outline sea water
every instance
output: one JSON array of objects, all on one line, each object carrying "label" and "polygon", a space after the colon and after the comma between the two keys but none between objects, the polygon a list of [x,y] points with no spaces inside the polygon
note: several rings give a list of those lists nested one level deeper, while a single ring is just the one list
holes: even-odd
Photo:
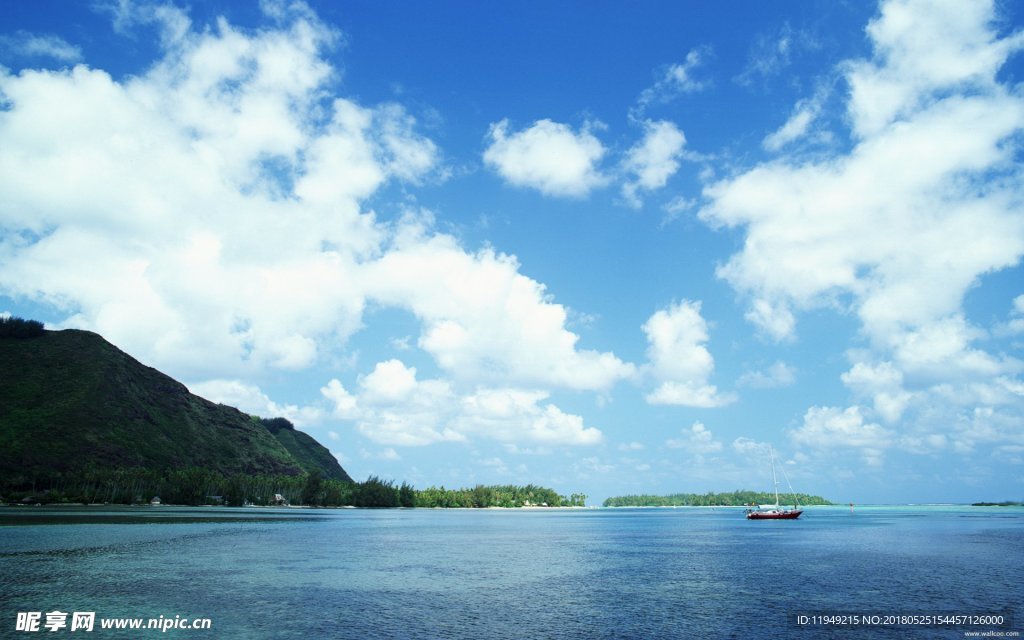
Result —
[{"label": "sea water", "polygon": [[[1012,507],[812,507],[797,521],[747,521],[740,509],[403,510],[178,508],[165,507],[0,507],[0,637],[363,638],[851,638],[964,637],[967,632],[1019,633],[1024,625],[1024,509]],[[209,620],[210,628],[121,631],[100,628],[101,618],[170,621]],[[1004,624],[926,624],[928,616],[977,616],[1004,615]],[[94,631],[69,630],[73,612],[95,613]],[[43,626],[50,612],[68,613],[67,626],[51,632]],[[38,633],[23,631],[26,613],[41,613]]]}]

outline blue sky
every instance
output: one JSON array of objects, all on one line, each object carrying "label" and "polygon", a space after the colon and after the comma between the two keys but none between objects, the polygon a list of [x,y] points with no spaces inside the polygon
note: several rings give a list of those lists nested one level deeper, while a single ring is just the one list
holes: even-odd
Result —
[{"label": "blue sky", "polygon": [[329,447],[355,478],[378,475],[422,486],[531,482],[592,496],[770,487],[767,448],[775,447],[795,488],[845,502],[967,501],[1024,497],[1024,218],[1022,176],[1024,14],[1015,2],[762,3],[287,3],[7,2],[0,9],[0,312],[38,319],[52,328],[88,328],[204,396],[262,416],[284,415]]}]

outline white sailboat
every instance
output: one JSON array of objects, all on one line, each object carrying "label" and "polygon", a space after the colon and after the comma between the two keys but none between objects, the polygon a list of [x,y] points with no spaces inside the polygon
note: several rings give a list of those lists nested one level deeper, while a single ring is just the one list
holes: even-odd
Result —
[{"label": "white sailboat", "polygon": [[[792,509],[780,506],[777,477],[774,462],[774,455],[773,450],[770,446],[770,454],[775,496],[775,504],[767,508],[763,507],[756,509],[750,509],[746,511],[746,518],[753,520],[765,520],[794,519],[799,518],[803,511],[796,503]],[[791,494],[794,494],[792,487],[788,480],[788,475],[786,479],[790,489]]]}]

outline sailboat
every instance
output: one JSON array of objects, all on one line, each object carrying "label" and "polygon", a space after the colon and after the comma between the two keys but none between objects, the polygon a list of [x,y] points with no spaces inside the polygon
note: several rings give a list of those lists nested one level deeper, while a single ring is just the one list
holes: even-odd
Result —
[{"label": "sailboat", "polygon": [[[766,508],[750,509],[746,510],[746,518],[752,520],[773,520],[794,519],[798,518],[803,512],[796,503],[792,509],[781,507],[779,502],[778,483],[774,462],[774,456],[773,449],[770,447],[770,455],[774,485],[775,499],[775,504]],[[794,493],[790,483],[790,493]],[[789,484],[787,475],[787,484]]]}]

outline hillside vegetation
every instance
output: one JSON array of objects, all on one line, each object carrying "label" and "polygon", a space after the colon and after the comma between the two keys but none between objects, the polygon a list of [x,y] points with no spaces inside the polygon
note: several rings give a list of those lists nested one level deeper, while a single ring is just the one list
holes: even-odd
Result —
[{"label": "hillside vegetation", "polygon": [[553,506],[582,505],[584,495],[561,496],[551,489],[530,485],[418,490],[373,476],[364,482],[354,482],[327,449],[283,418],[259,418],[191,394],[185,386],[166,375],[140,363],[94,333],[76,330],[46,331],[41,322],[0,317],[0,501],[35,503],[140,503],[159,497],[162,503],[185,504],[349,506],[370,507],[473,507],[542,505]]},{"label": "hillside vegetation", "polygon": [[190,393],[184,385],[154,369],[143,365],[94,333],[78,330],[23,332],[16,328],[0,336],[0,483],[7,487],[43,482],[50,477],[67,477],[88,471],[121,469],[176,470],[199,468],[227,477],[237,474],[298,476],[314,471],[325,478],[347,481],[352,480],[327,450],[285,420],[264,421],[227,406],[216,404]]}]

